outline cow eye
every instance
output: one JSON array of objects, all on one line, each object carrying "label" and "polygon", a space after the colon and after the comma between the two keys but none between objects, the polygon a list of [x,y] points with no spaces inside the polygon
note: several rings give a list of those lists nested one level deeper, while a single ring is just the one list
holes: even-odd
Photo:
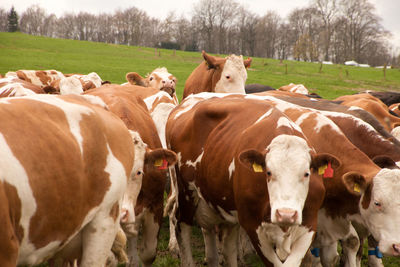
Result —
[{"label": "cow eye", "polygon": [[153,77],[149,77],[151,78],[148,80],[152,81],[153,79]]},{"label": "cow eye", "polygon": [[140,171],[137,171],[137,174],[138,176],[142,174],[144,172]]},{"label": "cow eye", "polygon": [[374,201],[374,205],[378,207],[381,207],[381,203],[377,201]]},{"label": "cow eye", "polygon": [[226,79],[230,79],[230,75],[226,75]]},{"label": "cow eye", "polygon": [[272,175],[270,171],[265,172],[267,173],[267,176],[271,176]]},{"label": "cow eye", "polygon": [[306,178],[310,176],[310,175],[307,171],[304,175],[305,178],[306,176]]}]

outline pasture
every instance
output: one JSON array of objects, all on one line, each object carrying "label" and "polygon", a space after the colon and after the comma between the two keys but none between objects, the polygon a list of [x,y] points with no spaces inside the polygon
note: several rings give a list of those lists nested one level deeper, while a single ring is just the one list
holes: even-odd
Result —
[{"label": "pasture", "polygon": [[[86,74],[94,71],[98,73],[103,80],[107,80],[113,83],[125,83],[125,73],[135,71],[143,76],[155,68],[164,66],[177,77],[177,96],[181,99],[185,81],[194,68],[203,60],[200,52],[188,52],[110,44],[49,38],[34,36],[18,33],[0,33],[0,74],[21,69],[55,69],[65,73],[79,73]],[[400,91],[400,69],[386,69],[364,68],[339,65],[322,65],[318,63],[310,63],[284,60],[282,62],[278,60],[261,58],[254,58],[249,70],[247,83],[259,83],[269,85],[275,88],[291,83],[302,83],[312,92],[316,93],[327,99],[332,99],[338,96],[365,90],[388,91]],[[165,219],[160,235],[159,254],[153,266],[179,266],[179,260],[170,256],[167,250],[168,242],[168,220]],[[193,253],[198,264],[202,266],[204,255],[204,248],[200,230],[194,229],[193,244],[194,248]],[[246,260],[246,266],[263,266],[256,256],[249,256]],[[384,258],[385,266],[400,266],[400,260],[392,258]]]}]

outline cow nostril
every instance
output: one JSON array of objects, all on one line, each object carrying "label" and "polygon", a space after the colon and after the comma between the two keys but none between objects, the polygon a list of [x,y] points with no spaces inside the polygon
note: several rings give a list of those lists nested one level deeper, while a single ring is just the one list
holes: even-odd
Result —
[{"label": "cow nostril", "polygon": [[397,254],[400,254],[400,244],[393,244],[392,246],[394,250]]},{"label": "cow nostril", "polygon": [[121,211],[121,217],[120,221],[123,222],[127,222],[129,215],[128,217],[129,213],[128,210],[124,209]]}]

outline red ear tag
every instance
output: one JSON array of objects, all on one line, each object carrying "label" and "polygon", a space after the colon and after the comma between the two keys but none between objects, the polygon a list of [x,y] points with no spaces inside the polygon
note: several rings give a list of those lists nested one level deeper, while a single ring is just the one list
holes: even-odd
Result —
[{"label": "red ear tag", "polygon": [[331,166],[331,164],[329,161],[326,169],[323,175],[324,178],[332,178],[333,176],[334,171]]},{"label": "red ear tag", "polygon": [[164,158],[162,161],[162,165],[158,167],[159,170],[163,170],[167,169],[168,165],[168,163]]}]

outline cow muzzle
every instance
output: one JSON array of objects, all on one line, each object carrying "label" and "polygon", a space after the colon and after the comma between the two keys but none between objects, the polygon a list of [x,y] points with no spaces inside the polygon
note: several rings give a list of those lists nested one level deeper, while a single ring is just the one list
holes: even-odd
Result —
[{"label": "cow muzzle", "polygon": [[121,212],[120,221],[121,226],[127,236],[135,236],[138,234],[136,230],[135,229],[135,215],[130,213],[127,209],[122,208]]},{"label": "cow muzzle", "polygon": [[172,87],[167,87],[165,86],[163,87],[159,90],[164,91],[167,93],[172,97],[173,97],[174,92],[175,94],[175,89]]},{"label": "cow muzzle", "polygon": [[400,244],[392,244],[393,252],[393,256],[398,256],[396,257],[400,256]]},{"label": "cow muzzle", "polygon": [[275,214],[276,220],[276,221],[279,225],[286,226],[287,226],[295,224],[298,218],[298,214],[296,210],[291,209],[287,208],[280,208],[282,209],[277,209]]}]

